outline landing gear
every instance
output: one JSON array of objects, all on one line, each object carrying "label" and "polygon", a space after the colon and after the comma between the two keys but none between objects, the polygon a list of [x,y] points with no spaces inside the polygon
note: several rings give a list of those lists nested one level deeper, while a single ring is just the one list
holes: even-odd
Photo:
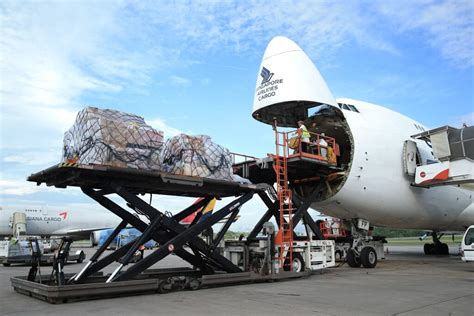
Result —
[{"label": "landing gear", "polygon": [[361,265],[365,268],[374,268],[377,264],[379,258],[384,258],[383,248],[384,238],[378,238],[369,236],[369,224],[367,221],[359,219],[355,219],[351,221],[351,228],[352,242],[350,247],[347,251],[346,258],[347,264],[351,267],[360,267]]},{"label": "landing gear", "polygon": [[431,233],[433,239],[433,243],[428,243],[424,244],[424,251],[425,255],[449,255],[449,248],[447,244],[440,241],[441,238],[444,234],[437,235],[436,231]]},{"label": "landing gear", "polygon": [[362,266],[361,265],[361,261],[359,256],[357,255],[353,249],[349,249],[346,256],[347,263],[349,266],[354,268]]},{"label": "landing gear", "polygon": [[376,266],[377,262],[377,254],[374,248],[369,246],[364,248],[363,248],[360,255],[360,260],[364,268],[373,268]]}]

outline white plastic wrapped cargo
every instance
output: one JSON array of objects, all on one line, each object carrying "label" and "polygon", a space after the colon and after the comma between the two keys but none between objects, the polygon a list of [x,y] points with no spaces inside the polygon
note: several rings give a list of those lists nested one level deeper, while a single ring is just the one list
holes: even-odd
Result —
[{"label": "white plastic wrapped cargo", "polygon": [[163,171],[175,174],[219,179],[232,181],[232,162],[229,150],[213,142],[209,136],[203,135],[193,136],[181,134],[167,140],[163,148],[161,156],[161,163]]},{"label": "white plastic wrapped cargo", "polygon": [[163,132],[157,131],[145,123],[143,118],[136,115],[113,110],[88,107],[78,113],[75,123],[64,135],[63,162],[70,162],[82,164],[91,164],[106,165],[118,167],[156,170],[160,169],[159,153],[163,144]]}]

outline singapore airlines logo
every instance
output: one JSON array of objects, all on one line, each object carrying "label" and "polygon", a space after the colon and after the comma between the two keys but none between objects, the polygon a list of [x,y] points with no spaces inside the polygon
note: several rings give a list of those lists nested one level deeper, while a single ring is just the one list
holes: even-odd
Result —
[{"label": "singapore airlines logo", "polygon": [[261,71],[260,75],[263,79],[261,83],[262,85],[271,80],[274,74],[275,73],[269,72],[271,71],[264,67],[263,67]]}]

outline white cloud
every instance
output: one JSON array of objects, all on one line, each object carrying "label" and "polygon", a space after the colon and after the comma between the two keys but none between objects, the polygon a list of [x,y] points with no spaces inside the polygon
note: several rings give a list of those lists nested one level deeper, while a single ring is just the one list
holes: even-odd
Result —
[{"label": "white cloud", "polygon": [[422,0],[418,1],[408,0],[403,1],[379,1],[376,5],[377,10],[384,15],[381,19],[386,18],[387,23],[392,23],[397,31],[403,33],[416,30],[424,31],[424,40],[433,47],[439,50],[444,57],[459,67],[464,68],[470,67],[474,65],[474,5],[472,0],[442,1]]},{"label": "white cloud", "polygon": [[18,180],[4,179],[0,179],[0,195],[19,195],[17,196],[27,195],[39,192],[46,191],[52,191],[53,189],[48,187],[42,186],[36,186],[36,184],[30,182]]},{"label": "white cloud", "polygon": [[172,75],[174,76],[170,76],[169,79],[171,84],[174,85],[182,87],[188,87],[190,86],[192,82],[190,79],[178,76]]},{"label": "white cloud", "polygon": [[12,154],[8,154],[3,157],[1,161],[8,163],[15,163],[19,164],[32,166],[47,165],[51,165],[55,163],[59,163],[61,159],[61,154],[60,150],[51,148],[49,150],[46,148],[40,148],[35,151],[27,151],[17,150],[17,152]]},{"label": "white cloud", "polygon": [[273,3],[270,8],[261,2],[226,1],[222,2],[167,2],[157,6],[153,3],[142,3],[138,10],[152,24],[170,29],[173,35],[180,39],[180,45],[183,51],[213,51],[217,49],[231,49],[235,51],[245,51],[252,50],[260,53],[261,48],[275,35],[284,35],[297,39],[305,49],[315,54],[328,56],[336,50],[352,41],[364,46],[397,54],[397,49],[391,44],[373,31],[374,20],[359,4],[348,2],[341,3],[330,1],[281,1]]},{"label": "white cloud", "polygon": [[[44,3],[34,2],[28,3],[2,2],[0,16],[2,23],[0,34],[0,110],[2,114],[0,120],[1,129],[0,147],[28,147],[28,142],[38,146],[59,145],[64,131],[71,125],[79,107],[79,99],[85,92],[106,93],[118,93],[126,86],[129,90],[148,83],[153,66],[149,61],[157,54],[157,50],[147,49],[129,48],[121,41],[134,32],[120,19],[125,5],[121,2],[79,3]],[[13,133],[14,129],[21,133]]]},{"label": "white cloud", "polygon": [[468,126],[474,126],[474,112],[470,112],[460,116],[454,117],[449,120],[449,124],[450,124],[454,127],[461,127],[465,124]]},{"label": "white cloud", "polygon": [[159,131],[163,131],[164,133],[165,138],[168,138],[185,132],[170,126],[162,119],[158,118],[150,120],[146,120],[147,124],[148,124],[154,128]]}]

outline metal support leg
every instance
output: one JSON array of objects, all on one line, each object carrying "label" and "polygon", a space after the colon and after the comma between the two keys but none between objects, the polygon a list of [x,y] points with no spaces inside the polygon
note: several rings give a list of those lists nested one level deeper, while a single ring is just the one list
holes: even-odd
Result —
[{"label": "metal support leg", "polygon": [[56,280],[57,285],[61,286],[65,284],[65,282],[63,268],[67,260],[67,258],[70,248],[71,243],[72,245],[72,239],[65,237],[63,237],[61,241],[60,246],[54,257],[52,275],[54,275]]},{"label": "metal support leg", "polygon": [[265,213],[254,227],[248,236],[246,240],[251,240],[255,239],[258,234],[263,228],[263,224],[271,219],[272,215],[276,221],[279,227],[280,216],[279,218],[279,204],[278,200],[272,201],[265,192],[259,192],[258,194],[264,203],[268,208]]},{"label": "metal support leg", "polygon": [[280,224],[279,207],[279,206],[275,208],[274,205],[279,205],[279,204],[278,200],[275,200],[275,202],[272,201],[265,192],[259,192],[258,194],[259,196],[267,207],[268,207],[268,209],[272,210],[274,218],[275,218],[278,228]]},{"label": "metal support leg", "polygon": [[293,194],[293,201],[296,206],[297,204],[297,210],[293,217],[293,226],[296,227],[296,226],[302,218],[305,224],[305,225],[309,226],[313,233],[319,240],[323,240],[324,238],[319,228],[309,214],[308,210],[312,202],[316,200],[319,194],[320,187],[322,186],[322,181],[313,191],[310,196],[304,199],[300,198],[297,194]]},{"label": "metal support leg", "polygon": [[269,208],[261,218],[249,234],[247,238],[247,240],[251,240],[255,239],[258,234],[263,228],[263,224],[266,222],[270,221],[271,218],[274,217],[274,209],[277,209],[278,209],[278,201],[276,201],[273,206],[273,209]]},{"label": "metal support leg", "polygon": [[[208,228],[215,224],[212,220],[213,216],[217,214],[222,214],[222,211],[235,204],[236,206],[232,208],[239,207],[253,197],[254,192],[252,191],[235,200],[222,209],[207,217],[206,219],[187,229],[173,218],[164,216],[163,219],[162,226],[169,230],[171,234],[176,236],[186,231],[190,231],[197,226],[201,227],[204,226],[204,229]],[[230,261],[216,252],[210,251],[207,244],[202,239],[197,236],[199,234],[187,234],[188,238],[186,241],[190,246],[194,246],[202,253],[214,262],[224,270],[228,272],[240,272],[241,270]],[[160,212],[136,196],[130,193],[122,187],[116,187],[116,191],[123,199],[137,207],[143,211],[151,214]],[[230,213],[227,211],[224,217]],[[223,218],[219,216],[219,221]],[[177,249],[180,247],[174,247]],[[136,266],[141,263],[137,263]]]},{"label": "metal support leg", "polygon": [[151,236],[155,230],[160,224],[162,219],[161,216],[156,216],[150,224],[145,230],[140,237],[137,238],[124,257],[122,258],[120,266],[115,270],[106,282],[109,283],[121,270],[125,266],[129,263],[132,258],[139,247],[151,239]]},{"label": "metal support leg", "polygon": [[211,248],[212,251],[215,250],[218,245],[231,225],[234,221],[238,214],[240,210],[240,208],[236,208],[232,213],[227,221],[224,225],[219,232],[212,245]]},{"label": "metal support leg", "polygon": [[139,238],[137,238],[134,244],[129,250],[126,255],[122,258],[122,263],[126,266],[138,248],[142,245],[150,240],[156,228],[160,225],[161,221],[161,217],[157,215],[150,224],[145,230]]},{"label": "metal support leg", "polygon": [[120,224],[117,226],[106,240],[93,255],[87,263],[80,272],[72,277],[69,281],[69,282],[78,281],[86,270],[94,263],[107,248],[110,244],[116,237],[119,233],[120,231],[126,227],[127,223],[125,220],[122,220]]},{"label": "metal support leg", "polygon": [[309,226],[315,237],[319,240],[323,240],[325,239],[321,232],[319,227],[307,212],[303,215],[303,220],[305,224]]},{"label": "metal support leg", "polygon": [[321,182],[319,184],[307,198],[303,199],[299,197],[295,192],[293,195],[293,202],[297,207],[297,209],[293,216],[293,226],[296,227],[296,226],[303,217],[306,212],[307,214],[307,211],[312,203],[316,200],[319,194],[319,191],[322,185]]},{"label": "metal support leg", "polygon": [[37,273],[39,272],[39,280],[41,284],[41,273],[40,269],[41,255],[41,250],[39,246],[38,239],[36,238],[33,240],[29,239],[29,244],[31,249],[32,261],[31,267],[28,274],[27,280],[30,281],[35,282]]},{"label": "metal support leg", "polygon": [[[250,192],[228,204],[227,206],[207,217],[205,221],[202,221],[182,232],[178,234],[153,253],[148,256],[141,261],[131,267],[116,278],[116,280],[125,280],[133,277],[140,273],[158,261],[162,259],[174,251],[174,249],[178,249],[191,239],[191,237],[195,237],[205,229],[213,225],[232,212],[237,208],[241,207],[244,203],[251,199],[254,193]],[[239,268],[233,265],[232,264],[233,271],[228,272],[242,272]]]},{"label": "metal support leg", "polygon": [[[82,191],[101,205],[133,226],[143,233],[148,226],[148,225],[106,197],[95,193],[97,192],[90,188],[82,188]],[[78,282],[109,265],[123,256],[133,244],[130,243],[118,249],[113,253],[98,261],[89,267],[87,271],[85,271],[81,277],[74,280]],[[198,260],[195,256],[183,249],[176,250],[176,254],[184,260],[204,271],[213,270],[206,265],[202,265],[202,260]],[[153,236],[154,240],[161,244],[164,243],[172,237],[169,233],[165,233],[156,231]],[[141,198],[140,200],[146,204]]]}]

